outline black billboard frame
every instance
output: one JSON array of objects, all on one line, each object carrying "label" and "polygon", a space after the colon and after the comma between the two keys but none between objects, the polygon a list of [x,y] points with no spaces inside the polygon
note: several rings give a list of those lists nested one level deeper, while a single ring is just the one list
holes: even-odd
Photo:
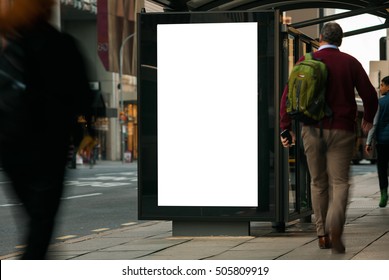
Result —
[{"label": "black billboard frame", "polygon": [[[234,223],[234,228],[239,222],[244,232],[249,231],[247,224],[251,221],[278,221],[284,214],[280,215],[278,207],[280,194],[279,187],[285,185],[283,176],[279,176],[279,172],[284,173],[278,165],[279,150],[278,127],[278,97],[279,88],[277,75],[278,67],[276,62],[278,53],[280,24],[278,11],[267,11],[243,12],[230,11],[224,12],[162,13],[138,13],[138,88],[139,130],[138,187],[138,219],[143,220],[173,220],[177,232],[183,228],[176,225],[192,222],[206,223],[209,228],[214,222],[229,223]],[[261,34],[258,38],[258,57],[264,60],[258,64],[258,81],[261,81],[258,91],[264,101],[257,107],[268,111],[264,116],[259,117],[258,124],[267,127],[266,136],[259,136],[259,151],[266,149],[264,158],[258,158],[259,187],[260,198],[259,207],[162,206],[158,206],[157,192],[158,188],[157,143],[156,112],[157,106],[156,102],[157,88],[156,24],[193,23],[205,23],[236,22],[262,22],[258,28]],[[145,29],[144,25],[151,22],[153,26]],[[259,20],[261,15],[265,18]],[[264,32],[269,36],[263,36]]]}]

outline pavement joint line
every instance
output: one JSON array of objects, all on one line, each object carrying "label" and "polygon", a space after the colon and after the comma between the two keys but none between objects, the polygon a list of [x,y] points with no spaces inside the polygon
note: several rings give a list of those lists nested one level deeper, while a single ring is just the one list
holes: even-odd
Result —
[{"label": "pavement joint line", "polygon": [[135,258],[136,259],[137,259],[147,256],[152,255],[156,253],[161,252],[165,250],[173,247],[178,246],[191,241],[192,240],[185,240],[185,241],[175,244],[173,244],[169,246],[159,249],[155,251],[150,252],[146,254]]},{"label": "pavement joint line", "polygon": [[381,238],[389,232],[385,232],[378,237],[369,243],[365,246],[363,247],[358,251],[353,255],[356,256],[364,250],[370,246],[375,242],[379,240]]},{"label": "pavement joint line", "polygon": [[283,253],[278,256],[273,258],[272,260],[276,260],[283,257],[283,256],[287,255],[292,252],[299,248],[309,244],[313,242],[319,238],[316,237],[310,241],[308,241],[296,248],[294,248],[285,252],[286,253]]}]

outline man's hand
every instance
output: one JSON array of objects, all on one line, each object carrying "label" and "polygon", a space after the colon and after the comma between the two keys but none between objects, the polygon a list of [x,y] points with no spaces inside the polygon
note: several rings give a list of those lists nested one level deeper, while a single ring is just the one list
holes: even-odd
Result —
[{"label": "man's hand", "polygon": [[361,124],[362,131],[363,131],[366,136],[370,130],[373,126],[373,124],[364,120],[363,118],[362,120],[362,126]]},{"label": "man's hand", "polygon": [[293,131],[289,131],[292,138],[292,143],[289,143],[289,141],[285,136],[285,138],[281,136],[280,137],[282,145],[287,148],[288,147],[293,146],[295,143],[296,137],[294,132]]}]

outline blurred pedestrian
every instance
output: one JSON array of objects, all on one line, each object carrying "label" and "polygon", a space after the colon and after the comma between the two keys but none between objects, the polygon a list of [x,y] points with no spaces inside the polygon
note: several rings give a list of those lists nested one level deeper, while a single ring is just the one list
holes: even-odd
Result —
[{"label": "blurred pedestrian", "polygon": [[0,141],[0,157],[3,169],[11,181],[13,189],[22,203],[27,214],[29,225],[26,235],[26,248],[21,259],[45,259],[55,226],[56,215],[59,208],[67,159],[70,135],[77,122],[77,115],[84,115],[90,120],[91,93],[81,54],[73,38],[59,31],[48,23],[55,0],[0,0],[0,34],[1,38],[0,63]]},{"label": "blurred pedestrian", "polygon": [[[342,238],[346,216],[346,210],[349,193],[349,170],[355,144],[355,118],[357,111],[357,107],[355,99],[355,88],[363,100],[364,110],[364,116],[362,122],[362,129],[366,135],[371,128],[377,108],[377,94],[361,64],[357,59],[339,50],[343,36],[342,28],[336,22],[329,22],[323,26],[319,36],[320,46],[314,57],[326,63],[328,71],[328,77],[326,89],[326,101],[332,112],[332,116],[324,118],[320,123],[313,125],[303,125],[301,133],[311,179],[311,187],[312,205],[315,216],[319,247],[323,249],[332,248],[333,253],[345,253],[345,248]],[[286,111],[286,102],[288,90],[286,86],[282,97],[280,111],[280,125],[281,131],[292,128],[292,123]],[[281,137],[282,146],[288,147],[292,144],[285,137]],[[293,143],[296,135],[290,131]],[[299,61],[305,60],[302,56]]]},{"label": "blurred pedestrian", "polygon": [[94,157],[95,147],[97,143],[96,140],[98,138],[94,138],[88,134],[86,135],[85,135],[79,145],[78,152],[83,159],[87,162],[88,162],[90,167],[91,169],[96,162],[96,161]]},{"label": "blurred pedestrian", "polygon": [[365,149],[366,152],[370,154],[373,151],[371,146],[373,138],[376,140],[377,160],[377,168],[379,183],[380,192],[381,196],[380,198],[379,207],[386,207],[388,200],[388,175],[389,153],[389,84],[389,76],[385,76],[381,81],[380,86],[380,93],[383,97],[379,99],[379,108],[377,112],[374,120],[373,127],[370,131],[367,138]]},{"label": "blurred pedestrian", "polygon": [[92,153],[92,157],[91,162],[92,160],[92,165],[95,165],[96,164],[98,159],[99,159],[99,154],[100,148],[99,139],[96,137],[94,140]]}]

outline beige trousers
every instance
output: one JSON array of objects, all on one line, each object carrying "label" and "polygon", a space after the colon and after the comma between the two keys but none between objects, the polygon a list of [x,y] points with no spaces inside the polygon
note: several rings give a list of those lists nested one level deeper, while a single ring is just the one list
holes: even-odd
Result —
[{"label": "beige trousers", "polygon": [[355,136],[352,132],[341,130],[333,130],[323,129],[323,134],[320,138],[320,129],[308,126],[302,127],[302,137],[309,170],[311,178],[311,189],[312,205],[315,216],[317,235],[322,236],[334,232],[342,234],[346,217],[346,210],[350,185],[349,178],[350,163],[352,158],[355,142]]}]

